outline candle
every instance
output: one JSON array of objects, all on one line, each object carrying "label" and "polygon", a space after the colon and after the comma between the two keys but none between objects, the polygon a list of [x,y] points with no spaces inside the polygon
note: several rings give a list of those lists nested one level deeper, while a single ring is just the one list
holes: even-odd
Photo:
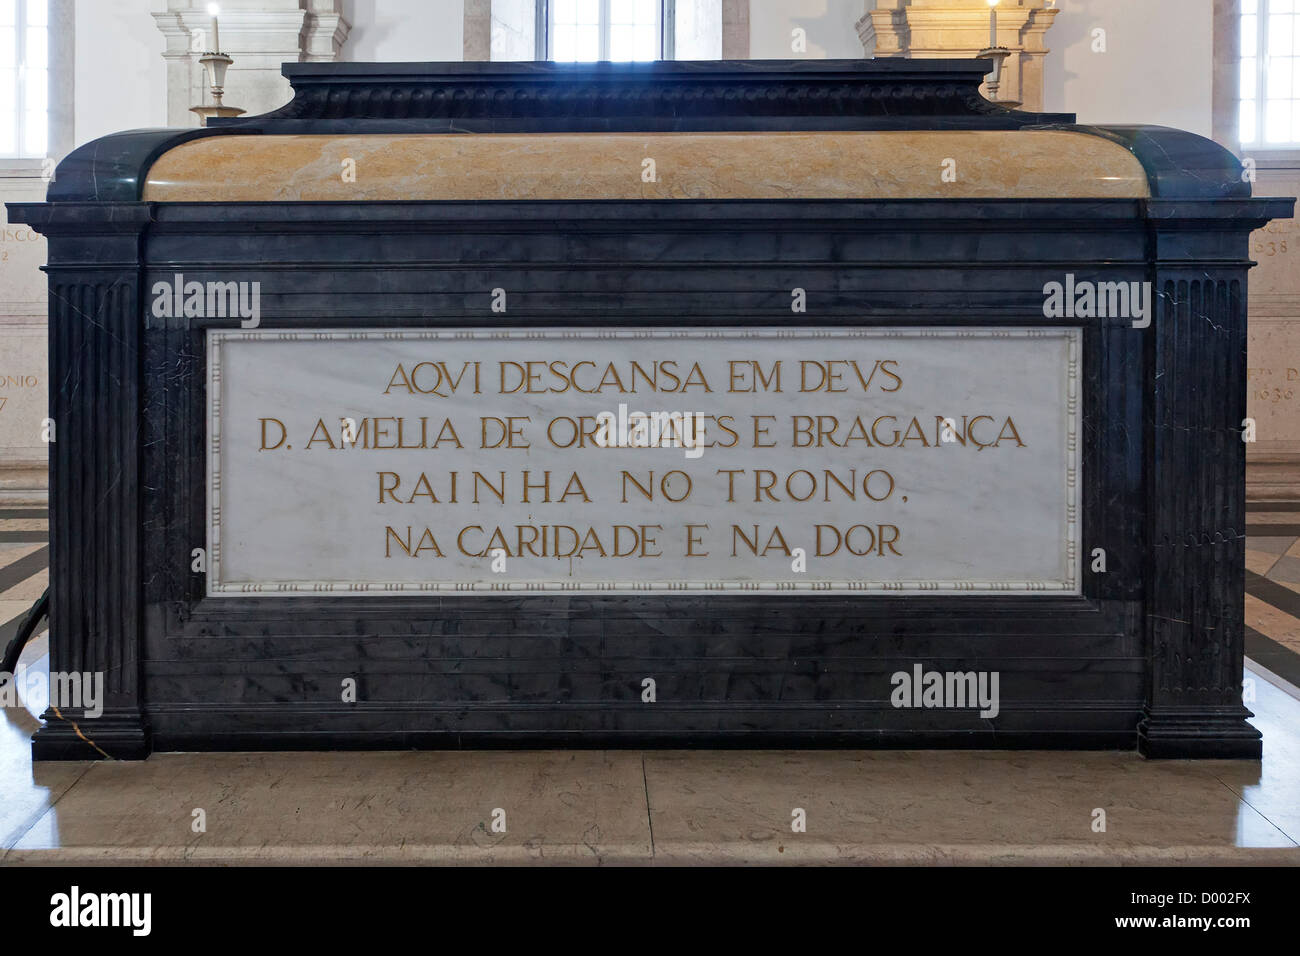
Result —
[{"label": "candle", "polygon": [[220,47],[218,27],[218,17],[220,10],[219,6],[214,3],[208,4],[208,11],[212,18],[211,22],[212,44],[212,48],[211,52],[220,53]]},{"label": "candle", "polygon": [[996,7],[999,0],[988,0],[990,7],[990,34],[989,45],[990,49],[994,49],[998,47],[997,29],[997,20]]}]

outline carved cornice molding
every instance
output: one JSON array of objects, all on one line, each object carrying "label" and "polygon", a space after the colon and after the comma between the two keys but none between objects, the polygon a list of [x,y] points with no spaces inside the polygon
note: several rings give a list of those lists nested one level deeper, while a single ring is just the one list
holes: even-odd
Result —
[{"label": "carved cornice molding", "polygon": [[286,64],[284,71],[294,89],[294,99],[283,108],[259,117],[211,124],[217,128],[273,127],[281,131],[437,131],[453,124],[467,131],[531,131],[535,122],[552,131],[675,130],[770,128],[776,120],[788,121],[787,129],[1011,129],[1048,122],[1069,122],[1069,116],[1015,112],[986,101],[978,92],[987,66],[983,61],[940,60],[784,61],[695,63],[663,61],[637,65],[529,63],[489,64]]}]

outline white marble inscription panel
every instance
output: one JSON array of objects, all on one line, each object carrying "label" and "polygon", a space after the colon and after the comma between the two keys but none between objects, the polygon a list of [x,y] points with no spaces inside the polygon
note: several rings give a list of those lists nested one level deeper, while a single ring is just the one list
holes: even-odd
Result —
[{"label": "white marble inscription panel", "polygon": [[209,590],[210,594],[366,594],[475,591],[980,593],[1034,591],[1077,593],[1079,580],[1078,467],[1079,332],[1071,329],[561,329],[362,332],[209,331]]}]

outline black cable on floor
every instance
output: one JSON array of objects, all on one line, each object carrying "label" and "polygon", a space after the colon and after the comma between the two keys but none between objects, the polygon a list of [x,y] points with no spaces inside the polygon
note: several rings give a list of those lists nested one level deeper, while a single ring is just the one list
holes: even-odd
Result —
[{"label": "black cable on floor", "polygon": [[48,587],[34,604],[20,624],[14,638],[9,644],[0,663],[0,681],[11,679],[22,650],[37,630],[39,624],[48,617],[49,607],[49,592]]}]

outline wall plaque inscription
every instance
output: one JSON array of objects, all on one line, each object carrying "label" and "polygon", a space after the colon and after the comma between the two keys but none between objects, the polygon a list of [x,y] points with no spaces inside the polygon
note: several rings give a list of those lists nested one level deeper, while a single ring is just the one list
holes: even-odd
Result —
[{"label": "wall plaque inscription", "polygon": [[932,593],[1079,592],[1078,429],[1081,345],[1074,329],[765,328],[694,329],[577,328],[386,331],[208,331],[208,591],[212,595],[361,594],[498,591]]}]

